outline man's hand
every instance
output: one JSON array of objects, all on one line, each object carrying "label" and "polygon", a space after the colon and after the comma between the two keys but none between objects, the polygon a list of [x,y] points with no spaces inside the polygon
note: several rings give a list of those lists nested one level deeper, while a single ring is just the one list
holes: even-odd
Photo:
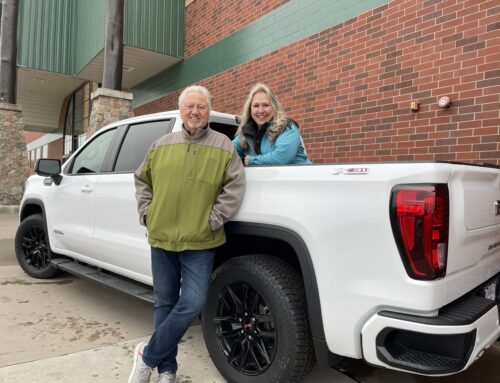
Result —
[{"label": "man's hand", "polygon": [[244,160],[244,164],[245,166],[249,166],[250,156],[248,155],[246,155]]}]

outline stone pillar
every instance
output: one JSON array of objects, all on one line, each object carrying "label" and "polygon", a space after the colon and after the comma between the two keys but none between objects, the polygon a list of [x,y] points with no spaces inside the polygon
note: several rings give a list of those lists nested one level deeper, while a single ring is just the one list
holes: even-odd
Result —
[{"label": "stone pillar", "polygon": [[21,106],[14,104],[4,103],[0,103],[0,206],[18,206],[23,196],[24,186],[29,171],[28,166],[27,149],[24,134],[24,126]]},{"label": "stone pillar", "polygon": [[91,94],[92,106],[89,122],[89,130],[87,134],[87,139],[104,126],[112,122],[132,117],[134,116],[132,105],[133,93],[119,91],[103,88],[99,88]]}]

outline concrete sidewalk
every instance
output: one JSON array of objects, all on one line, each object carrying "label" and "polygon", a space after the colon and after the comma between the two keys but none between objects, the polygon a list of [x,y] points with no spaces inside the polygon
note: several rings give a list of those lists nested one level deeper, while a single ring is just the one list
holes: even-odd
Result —
[{"label": "concrete sidewalk", "polygon": [[[110,346],[96,348],[84,351],[36,361],[0,368],[0,382],[4,383],[98,383],[127,382],[131,369],[132,356],[136,344],[149,338],[144,337],[114,344]],[[227,383],[215,368],[202,341],[201,325],[195,325],[190,328],[179,345],[178,361],[179,365],[177,383]],[[355,383],[355,381],[335,370],[334,369],[317,369],[310,373],[303,383]],[[155,382],[158,375],[154,372],[151,382]]]},{"label": "concrete sidewalk", "polygon": [[[0,383],[77,383],[86,382],[97,383],[126,382],[130,373],[133,354],[136,344],[142,341],[147,341],[148,337],[143,337],[107,346],[31,362],[13,365],[0,368]],[[178,361],[179,365],[177,383],[227,383],[214,366],[202,340],[201,325],[193,325],[188,331],[179,345]],[[355,383],[355,381],[333,369],[326,368],[313,370],[303,383]],[[156,382],[156,371],[150,382]]]},{"label": "concrete sidewalk", "polygon": [[[143,337],[107,346],[45,359],[0,368],[0,382],[11,383],[67,383],[94,382],[98,383],[115,382],[126,382],[130,373],[133,353],[136,344],[150,337]],[[207,353],[203,343],[199,342],[201,338],[201,325],[195,325],[190,328],[179,347],[178,361],[179,367],[178,383],[224,383],[225,381],[214,367],[210,358]]]}]

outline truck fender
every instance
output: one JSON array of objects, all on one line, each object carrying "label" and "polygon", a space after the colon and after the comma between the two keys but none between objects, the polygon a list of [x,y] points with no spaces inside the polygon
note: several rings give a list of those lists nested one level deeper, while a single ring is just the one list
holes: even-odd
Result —
[{"label": "truck fender", "polygon": [[269,224],[234,221],[230,221],[225,226],[225,232],[228,237],[235,236],[246,236],[259,237],[269,239],[275,239],[287,243],[293,250],[297,256],[299,262],[302,275],[307,302],[309,319],[317,361],[318,364],[324,364],[328,362],[328,349],[326,343],[321,311],[321,306],[317,282],[315,272],[310,253],[304,241],[299,234],[287,228]]},{"label": "truck fender", "polygon": [[25,200],[20,208],[20,221],[24,220],[27,216],[41,212],[44,217],[46,217],[45,209],[43,201],[40,200],[35,198],[29,198]]}]

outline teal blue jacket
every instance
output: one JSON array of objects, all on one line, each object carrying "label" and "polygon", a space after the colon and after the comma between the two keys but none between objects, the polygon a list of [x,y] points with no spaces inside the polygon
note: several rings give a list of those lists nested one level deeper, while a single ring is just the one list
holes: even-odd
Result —
[{"label": "teal blue jacket", "polygon": [[[269,140],[267,133],[268,124],[264,125],[261,129],[267,129],[264,134],[258,134],[261,136],[260,143],[260,154],[258,148],[251,149],[251,145],[246,144],[242,146],[239,137],[234,138],[233,142],[242,161],[246,155],[250,155],[249,166],[256,165],[302,164],[309,164],[312,162],[308,159],[297,125],[291,120],[288,125],[278,136],[273,142]],[[243,133],[248,141],[251,141],[252,130],[256,128],[255,123],[252,122],[243,128]]]}]

